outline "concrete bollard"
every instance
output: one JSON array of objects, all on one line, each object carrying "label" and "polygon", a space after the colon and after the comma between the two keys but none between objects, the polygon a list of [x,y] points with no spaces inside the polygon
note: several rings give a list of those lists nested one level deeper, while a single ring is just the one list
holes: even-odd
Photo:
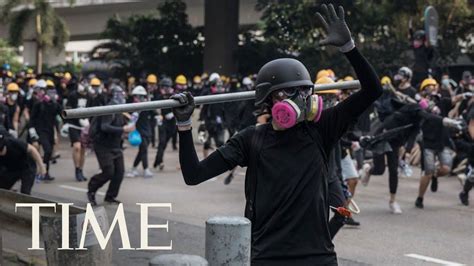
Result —
[{"label": "concrete bollard", "polygon": [[247,219],[243,217],[211,217],[206,223],[206,247],[205,256],[210,266],[225,265],[250,265],[251,239],[251,222]]},{"label": "concrete bollard", "polygon": [[206,259],[196,255],[176,254],[162,254],[164,255],[159,255],[150,260],[149,265],[150,266],[207,266],[209,265]]}]

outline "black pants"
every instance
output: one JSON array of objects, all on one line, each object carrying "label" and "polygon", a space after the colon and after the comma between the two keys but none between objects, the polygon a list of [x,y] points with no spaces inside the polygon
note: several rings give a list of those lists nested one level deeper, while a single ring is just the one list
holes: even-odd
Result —
[{"label": "black pants", "polygon": [[386,155],[389,172],[389,189],[391,194],[396,194],[398,185],[398,170],[399,160],[398,158],[399,146],[394,146],[396,147],[392,147],[392,151],[379,155],[374,155],[373,158],[374,167],[371,169],[370,174],[373,175],[380,175],[384,174],[385,170],[385,157]]},{"label": "black pants", "polygon": [[150,125],[152,130],[151,131],[152,134],[150,140],[152,141],[150,141],[152,145],[152,147],[155,147],[156,141],[156,133],[155,128],[157,125],[156,119],[155,118],[151,118],[150,121]]},{"label": "black pants", "polygon": [[154,165],[156,166],[162,163],[163,162],[164,152],[170,139],[173,137],[176,132],[176,126],[163,125],[158,127],[159,131],[159,141],[157,153],[155,158]]},{"label": "black pants", "polygon": [[149,138],[147,137],[143,137],[142,135],[142,141],[139,147],[139,149],[134,161],[133,166],[133,167],[137,167],[141,161],[144,169],[147,169],[148,167],[148,154]]},{"label": "black pants", "polygon": [[39,144],[40,144],[42,148],[44,153],[43,158],[43,162],[46,166],[46,169],[49,174],[49,163],[52,156],[54,144],[54,132],[50,133],[52,132],[39,131],[38,133],[39,137]]},{"label": "black pants", "polygon": [[[328,182],[328,190],[329,196],[328,200],[329,206],[338,207],[344,207],[346,199],[345,199],[341,184],[339,179],[336,177]],[[329,229],[332,240],[337,233],[343,226],[347,218],[332,210],[334,212],[334,216],[330,219],[329,224]]]},{"label": "black pants", "polygon": [[96,192],[100,188],[107,182],[110,181],[108,189],[106,195],[106,199],[111,199],[116,198],[119,192],[120,186],[124,176],[124,159],[123,155],[122,150],[111,150],[104,148],[99,148],[98,150],[96,146],[95,151],[98,162],[102,172],[93,176],[90,180],[88,186],[89,192]]},{"label": "black pants", "polygon": [[18,180],[21,180],[21,187],[20,191],[24,194],[31,194],[31,191],[34,184],[35,178],[35,173],[36,169],[28,169],[21,171],[0,171],[0,188],[10,190]]},{"label": "black pants", "polygon": [[212,128],[207,130],[209,135],[207,140],[204,144],[204,149],[206,149],[206,150],[211,148],[211,142],[213,138],[217,148],[223,145],[224,143],[224,136],[225,132],[224,129],[220,128]]}]

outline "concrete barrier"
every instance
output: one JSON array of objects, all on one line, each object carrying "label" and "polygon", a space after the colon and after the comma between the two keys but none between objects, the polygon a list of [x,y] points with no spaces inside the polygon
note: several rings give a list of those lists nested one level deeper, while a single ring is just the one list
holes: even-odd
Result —
[{"label": "concrete barrier", "polygon": [[162,254],[164,255],[159,255],[155,257],[149,262],[149,266],[207,266],[209,265],[207,261],[203,258],[199,256],[195,255],[177,254]]},{"label": "concrete barrier", "polygon": [[[62,209],[58,204],[55,213],[53,208],[41,208],[40,213],[40,238],[43,242],[43,245],[48,265],[111,265],[112,259],[112,246],[110,243],[105,250],[101,249],[93,235],[88,242],[86,237],[86,243],[85,247],[89,250],[57,250],[61,247],[62,241]],[[19,208],[15,212],[15,205],[18,203],[52,203],[57,204],[57,202],[14,192],[8,190],[0,189],[0,230],[8,230],[20,235],[31,237],[32,233],[32,217],[31,208]],[[75,248],[79,246],[80,233],[82,230],[82,222],[84,219],[85,209],[72,206],[69,207],[69,244],[71,248]],[[93,210],[99,221],[102,230],[108,230],[108,221],[104,207],[99,207]]]},{"label": "concrete barrier", "polygon": [[206,223],[206,246],[205,257],[211,266],[218,265],[234,265],[239,266],[246,265],[250,265],[251,237],[251,222],[247,219],[243,217],[211,217]]}]

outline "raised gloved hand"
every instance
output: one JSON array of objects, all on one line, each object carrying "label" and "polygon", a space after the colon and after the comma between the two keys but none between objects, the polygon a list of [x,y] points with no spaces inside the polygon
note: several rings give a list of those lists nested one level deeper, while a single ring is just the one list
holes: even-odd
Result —
[{"label": "raised gloved hand", "polygon": [[338,47],[341,52],[347,52],[351,50],[355,47],[350,31],[345,21],[344,10],[342,6],[339,6],[337,15],[333,5],[329,3],[329,8],[324,3],[321,7],[323,14],[324,12],[325,18],[318,12],[316,14],[326,32],[327,32],[327,37],[320,42],[320,45],[333,45]]},{"label": "raised gloved hand", "polygon": [[192,94],[188,92],[183,92],[185,93],[179,93],[171,96],[170,99],[176,100],[181,104],[183,104],[183,106],[173,108],[172,111],[177,121],[177,126],[179,127],[183,127],[190,126],[191,124],[191,116],[195,108],[194,98],[193,98]]},{"label": "raised gloved hand", "polygon": [[463,99],[467,99],[473,97],[474,95],[474,93],[470,92],[466,92],[462,94]]},{"label": "raised gloved hand", "polygon": [[463,123],[462,121],[448,118],[443,118],[442,122],[444,126],[457,129],[458,130],[462,130],[463,128]]}]

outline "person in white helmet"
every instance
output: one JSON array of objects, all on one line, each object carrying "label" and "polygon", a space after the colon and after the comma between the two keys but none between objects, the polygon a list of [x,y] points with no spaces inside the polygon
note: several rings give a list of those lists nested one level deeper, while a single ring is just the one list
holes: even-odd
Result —
[{"label": "person in white helmet", "polygon": [[[152,136],[152,132],[153,128],[151,124],[151,120],[157,115],[156,111],[142,111],[139,115],[136,125],[136,127],[141,136],[142,141],[139,147],[139,150],[135,158],[132,169],[127,175],[127,177],[136,177],[141,176],[137,168],[141,162],[144,170],[143,177],[148,178],[153,177],[153,173],[150,170],[148,166],[148,147]],[[136,86],[132,91],[133,102],[144,102],[148,100],[148,94],[146,90],[143,86]]]}]

